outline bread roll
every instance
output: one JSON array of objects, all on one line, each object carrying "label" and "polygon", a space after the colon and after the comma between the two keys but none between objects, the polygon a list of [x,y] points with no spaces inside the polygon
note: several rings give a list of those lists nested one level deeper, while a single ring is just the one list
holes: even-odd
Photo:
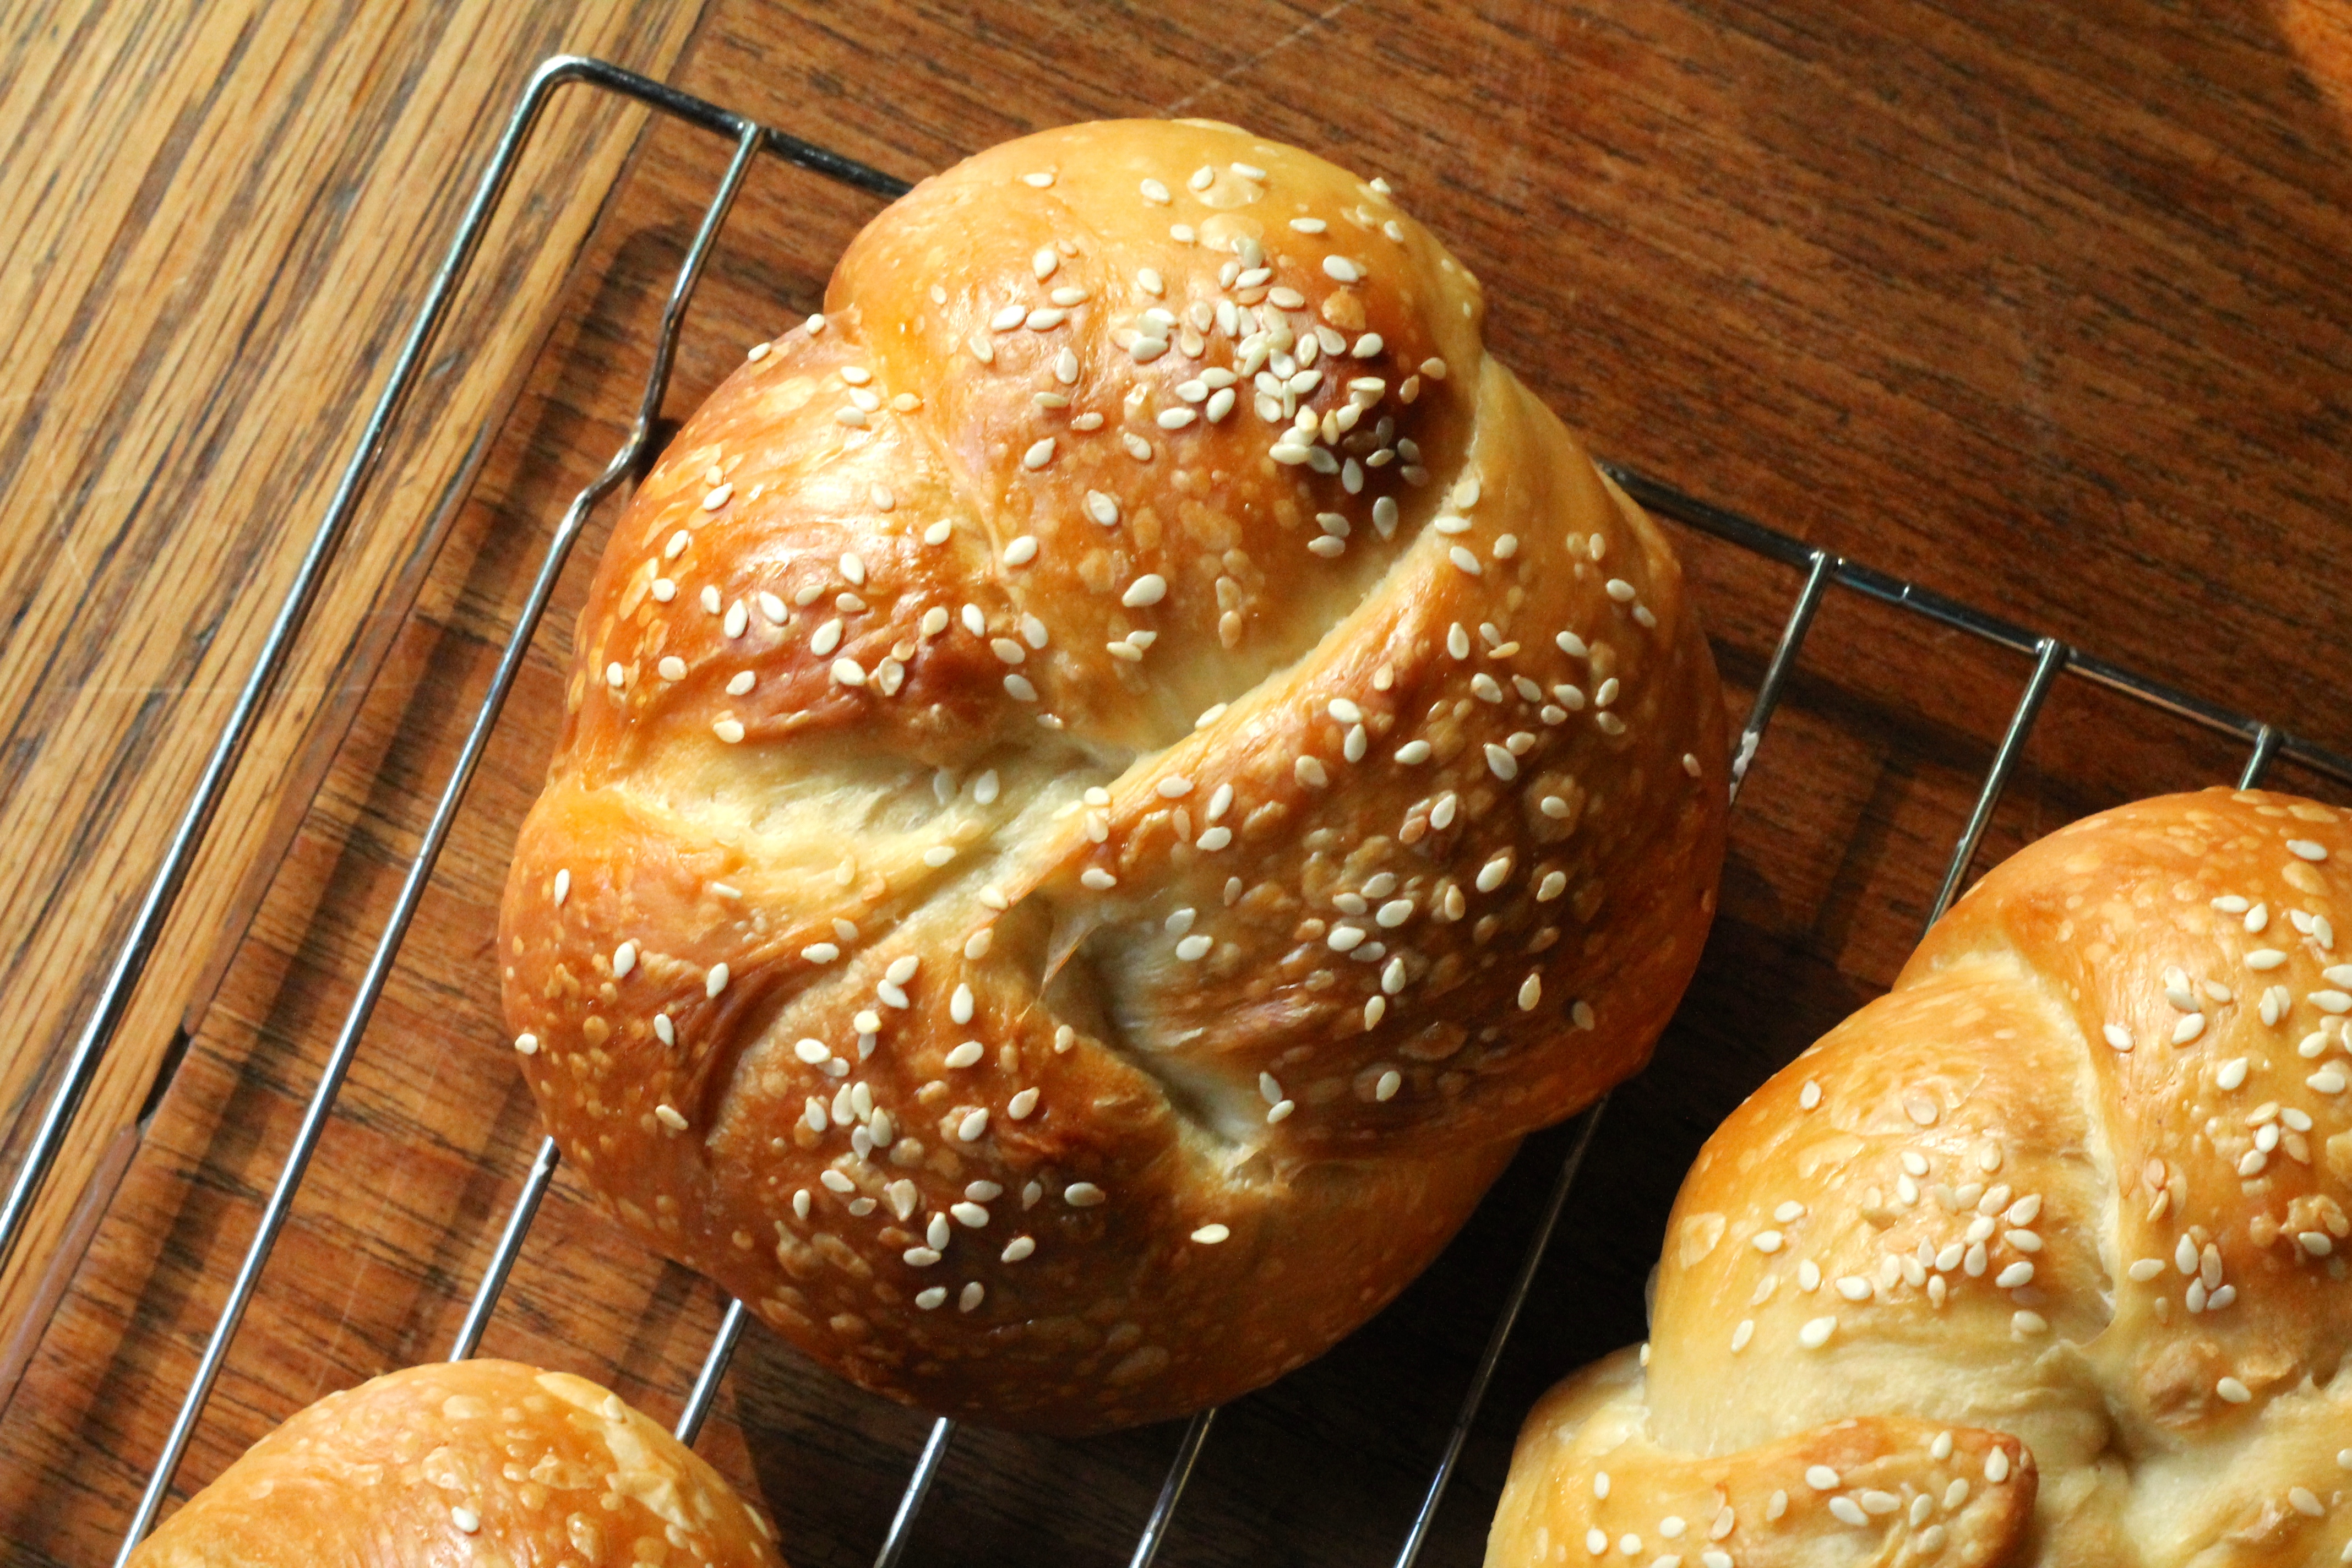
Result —
[{"label": "bread roll", "polygon": [[1440,1249],[1526,1132],[1575,1110],[1643,1062],[1696,961],[1722,850],[1727,731],[1714,668],[1664,540],[1512,374],[1482,354],[1477,283],[1378,185],[1225,125],[1137,121],[1073,126],[996,148],[927,182],[873,222],[840,262],[820,318],[759,349],[685,426],[619,522],[580,623],[566,732],[513,861],[501,924],[507,1005],[527,1075],[566,1157],[650,1246],[713,1277],[812,1355],[871,1388],[956,1416],[1072,1432],[1162,1418],[1234,1396],[1318,1353],[1391,1299]]},{"label": "bread roll", "polygon": [[688,1562],[711,1568],[782,1568],[771,1525],[706,1463],[615,1394],[585,1379],[509,1362],[479,1360],[410,1367],[320,1400],[261,1440],[176,1512],[131,1555],[130,1568],[530,1568],[545,1563],[614,1568]]},{"label": "bread roll", "polygon": [[1930,932],[1895,985],[1766,1083],[1708,1142],[1678,1195],[1657,1277],[1646,1371],[1628,1352],[1561,1384],[1528,1421],[1489,1542],[1494,1567],[1583,1560],[1593,1548],[1706,1565],[1931,1563],[2047,1565],[2336,1563],[2352,1538],[2352,1383],[2336,1379],[2352,1338],[2352,1284],[2347,1284],[2352,950],[2352,818],[2289,795],[2216,790],[2150,800],[2088,818],[2027,848],[1987,877]]}]

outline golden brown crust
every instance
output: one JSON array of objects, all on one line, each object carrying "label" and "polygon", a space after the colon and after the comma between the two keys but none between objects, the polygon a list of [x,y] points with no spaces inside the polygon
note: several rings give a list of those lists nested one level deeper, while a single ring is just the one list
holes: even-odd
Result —
[{"label": "golden brown crust", "polygon": [[559,1563],[613,1568],[686,1559],[714,1568],[782,1568],[771,1525],[707,1464],[615,1394],[585,1379],[509,1362],[482,1360],[406,1368],[320,1400],[261,1440],[177,1511],[131,1557],[135,1568],[526,1568]]},{"label": "golden brown crust", "polygon": [[2031,847],[1985,878],[1928,935],[1889,994],[1863,1008],[1758,1091],[1710,1140],[1678,1195],[1660,1272],[1640,1427],[1667,1455],[1737,1458],[1841,1418],[1944,1423],[2005,1433],[2030,1447],[2040,1472],[2039,1511],[2014,1560],[2037,1564],[2335,1562],[2352,1532],[2352,1390],[2335,1375],[2352,1343],[2352,1291],[2343,1264],[2351,1151],[2352,961],[2352,821],[2341,811],[2284,795],[2219,790],[2147,801],[2086,819]]},{"label": "golden brown crust", "polygon": [[1391,1298],[1449,1237],[1524,1132],[1569,1114],[1641,1064],[1697,959],[1722,849],[1726,730],[1712,664],[1663,538],[1507,370],[1482,357],[1477,284],[1381,192],[1315,158],[1217,125],[1133,121],[1068,128],[994,149],[922,185],[861,235],[834,277],[824,319],[767,346],[689,422],[620,522],[582,621],[568,732],[517,850],[501,924],[509,1023],[537,1047],[522,1064],[566,1155],[654,1247],[713,1276],[819,1359],[871,1387],[954,1415],[1070,1430],[1154,1419],[1234,1396],[1318,1352]]},{"label": "golden brown crust", "polygon": [[1611,1557],[1649,1564],[1674,1558],[1691,1568],[1806,1568],[1827,1563],[1883,1565],[2008,1563],[2032,1526],[2038,1479],[2031,1456],[2016,1439],[1990,1432],[1885,1417],[1848,1418],[1713,1458],[1663,1448],[1647,1427],[1644,1386],[1636,1352],[1627,1349],[1565,1381],[1541,1400],[1523,1428],[1490,1537],[1486,1562],[1495,1568]]}]

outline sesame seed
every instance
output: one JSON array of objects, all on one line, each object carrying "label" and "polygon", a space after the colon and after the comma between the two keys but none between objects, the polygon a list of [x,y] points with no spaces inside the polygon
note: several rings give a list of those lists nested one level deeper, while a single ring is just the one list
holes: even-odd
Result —
[{"label": "sesame seed", "polygon": [[2288,840],[2286,847],[2290,853],[2305,861],[2316,863],[2327,860],[2328,852],[2325,847],[2315,841],[2304,839]]},{"label": "sesame seed", "polygon": [[688,1121],[677,1110],[667,1103],[660,1103],[655,1107],[655,1115],[661,1123],[674,1131],[684,1131],[688,1126]]},{"label": "sesame seed", "polygon": [[518,1053],[526,1057],[535,1055],[540,1047],[540,1038],[534,1034],[526,1032],[517,1036],[514,1042],[514,1047]]},{"label": "sesame seed", "polygon": [[2202,1013],[2190,1013],[2183,1016],[2176,1024],[2170,1035],[2171,1043],[2176,1047],[2187,1045],[2199,1037],[2204,1030],[2206,1019]]},{"label": "sesame seed", "polygon": [[1079,1182],[1069,1184],[1064,1191],[1063,1196],[1066,1204],[1075,1207],[1086,1207],[1097,1206],[1106,1201],[1106,1194],[1100,1187],[1092,1183]]},{"label": "sesame seed", "polygon": [[1034,1110],[1038,1101],[1039,1090],[1033,1087],[1022,1090],[1013,1095],[1008,1102],[1006,1108],[1008,1116],[1014,1121],[1024,1121]]},{"label": "sesame seed", "polygon": [[1041,469],[1050,462],[1055,453],[1055,438],[1049,437],[1034,443],[1024,453],[1022,460],[1024,468],[1031,470]]},{"label": "sesame seed", "polygon": [[1196,1229],[1191,1233],[1191,1239],[1196,1243],[1206,1245],[1217,1245],[1228,1239],[1231,1234],[1229,1227],[1222,1223],[1213,1223]]},{"label": "sesame seed", "polygon": [[984,1109],[976,1109],[966,1114],[958,1123],[955,1133],[958,1140],[967,1143],[976,1142],[986,1130],[990,1113]]},{"label": "sesame seed", "polygon": [[1159,604],[1165,598],[1168,587],[1165,578],[1157,574],[1146,574],[1134,581],[1122,594],[1121,604],[1128,607],[1145,607]]},{"label": "sesame seed", "polygon": [[1375,1086],[1375,1097],[1378,1101],[1384,1102],[1392,1098],[1402,1086],[1402,1076],[1394,1069],[1387,1069],[1381,1074]]},{"label": "sesame seed", "polygon": [[2253,1391],[2234,1377],[2222,1377],[2220,1383],[2213,1384],[2213,1392],[2235,1405],[2240,1405],[2253,1398]]},{"label": "sesame seed", "polygon": [[726,988],[730,978],[730,965],[722,962],[712,966],[706,975],[706,996],[716,998]]},{"label": "sesame seed", "polygon": [[1811,1319],[1802,1325],[1798,1335],[1801,1345],[1808,1349],[1817,1349],[1826,1344],[1836,1329],[1837,1320],[1833,1315]]},{"label": "sesame seed", "polygon": [[2118,1052],[2129,1052],[2133,1047],[2133,1039],[2129,1030],[2119,1025],[2111,1023],[2104,1026],[2103,1032],[2106,1043]]},{"label": "sesame seed", "polygon": [[1841,1521],[1852,1526],[1861,1526],[1867,1524],[1867,1517],[1862,1509],[1851,1499],[1843,1495],[1832,1497],[1828,1505],[1830,1512]]},{"label": "sesame seed", "polygon": [[1399,748],[1394,754],[1396,762],[1409,765],[1416,765],[1428,761],[1432,753],[1432,747],[1426,740],[1414,740]]},{"label": "sesame seed", "polygon": [[1147,178],[1140,182],[1140,193],[1144,199],[1156,205],[1169,205],[1172,199],[1171,195],[1164,184],[1156,179]]},{"label": "sesame seed", "polygon": [[1363,276],[1362,268],[1356,263],[1344,257],[1333,255],[1323,258],[1322,268],[1327,276],[1343,284],[1359,282]]},{"label": "sesame seed", "polygon": [[480,1527],[480,1520],[475,1510],[462,1505],[453,1505],[450,1510],[451,1520],[454,1526],[462,1532],[469,1534],[478,1532]]},{"label": "sesame seed", "polygon": [[1517,761],[1507,748],[1489,742],[1485,745],[1484,752],[1489,769],[1498,780],[1507,783],[1513,781],[1517,774]]},{"label": "sesame seed", "polygon": [[1038,700],[1034,686],[1026,677],[1017,673],[1011,673],[1003,678],[1003,685],[1007,693],[1018,700],[1030,703]]},{"label": "sesame seed", "polygon": [[1207,955],[1213,946],[1213,939],[1205,935],[1194,934],[1181,939],[1176,945],[1177,957],[1185,962],[1195,962]]}]

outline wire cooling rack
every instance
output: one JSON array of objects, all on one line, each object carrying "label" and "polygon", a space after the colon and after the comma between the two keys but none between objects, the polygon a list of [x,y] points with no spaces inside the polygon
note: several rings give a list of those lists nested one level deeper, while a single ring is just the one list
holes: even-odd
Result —
[{"label": "wire cooling rack", "polygon": [[[670,373],[682,320],[742,182],[761,153],[859,190],[894,198],[909,188],[903,181],[604,61],[564,55],[546,60],[529,79],[1,1206],[0,1263],[10,1255],[155,945],[210,821],[304,621],[428,347],[439,329],[526,143],[551,95],[567,85],[614,93],[730,141],[735,148],[670,289],[635,419],[625,441],[558,522],[115,1559],[118,1568],[153,1523],[283,1224],[520,666],[588,516],[646,454]],[[2239,784],[2254,784],[2282,757],[2352,785],[2352,759],[1696,499],[1632,469],[1602,465],[1642,505],[1802,574],[1733,757],[1731,793],[1735,803],[1820,605],[1833,584],[2031,658],[2030,671],[1927,913],[1931,924],[1948,906],[1969,872],[1990,820],[2049,693],[2068,674],[2248,746]],[[1394,1562],[1411,1568],[1424,1544],[1499,1357],[1542,1260],[1607,1102],[1605,1097],[1580,1119]],[[553,1140],[543,1140],[451,1346],[451,1360],[475,1352],[559,1162]],[[1192,1416],[1129,1560],[1145,1568],[1158,1556],[1217,1412]],[[954,1424],[940,1418],[931,1428],[883,1541],[876,1568],[894,1568],[954,1436]],[[675,1428],[689,1444],[702,1426],[745,1321],[740,1302],[730,1303]]]}]

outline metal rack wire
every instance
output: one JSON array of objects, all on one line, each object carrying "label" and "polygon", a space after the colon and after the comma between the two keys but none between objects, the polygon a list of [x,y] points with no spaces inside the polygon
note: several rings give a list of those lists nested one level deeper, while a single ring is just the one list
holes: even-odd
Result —
[{"label": "metal rack wire", "polygon": [[[566,84],[608,91],[730,140],[735,151],[705,210],[667,301],[635,419],[624,444],[562,515],[307,1108],[291,1148],[115,1559],[119,1567],[154,1521],[322,1132],[464,795],[572,547],[596,503],[609,494],[646,454],[669,375],[683,317],[745,175],[762,152],[858,190],[890,198],[908,188],[903,181],[603,61],[557,56],[529,79],[0,1209],[0,1262],[11,1253],[152,952],[209,822],[304,621],[428,347],[549,98]],[[2251,748],[2239,782],[2252,785],[2277,757],[2352,785],[2352,759],[1705,502],[1638,472],[1603,465],[1619,483],[1651,510],[1803,574],[1735,752],[1731,793],[1735,803],[1818,611],[1833,584],[2031,658],[2032,664],[1927,915],[1930,924],[1958,894],[2038,715],[2061,675],[2070,674],[2194,725],[2244,742]],[[1397,1568],[1411,1568],[1424,1544],[1477,1415],[1492,1374],[1555,1230],[1607,1103],[1605,1098],[1582,1113],[1395,1560]],[[474,1353],[558,1164],[552,1140],[542,1141],[451,1347],[451,1360]],[[1189,1425],[1129,1558],[1133,1568],[1148,1568],[1166,1541],[1217,1412],[1202,1411]],[[934,1423],[876,1558],[877,1568],[894,1568],[955,1434],[946,1419]],[[732,1301],[689,1393],[676,1430],[691,1443],[712,1404],[743,1326],[746,1309]]]}]

